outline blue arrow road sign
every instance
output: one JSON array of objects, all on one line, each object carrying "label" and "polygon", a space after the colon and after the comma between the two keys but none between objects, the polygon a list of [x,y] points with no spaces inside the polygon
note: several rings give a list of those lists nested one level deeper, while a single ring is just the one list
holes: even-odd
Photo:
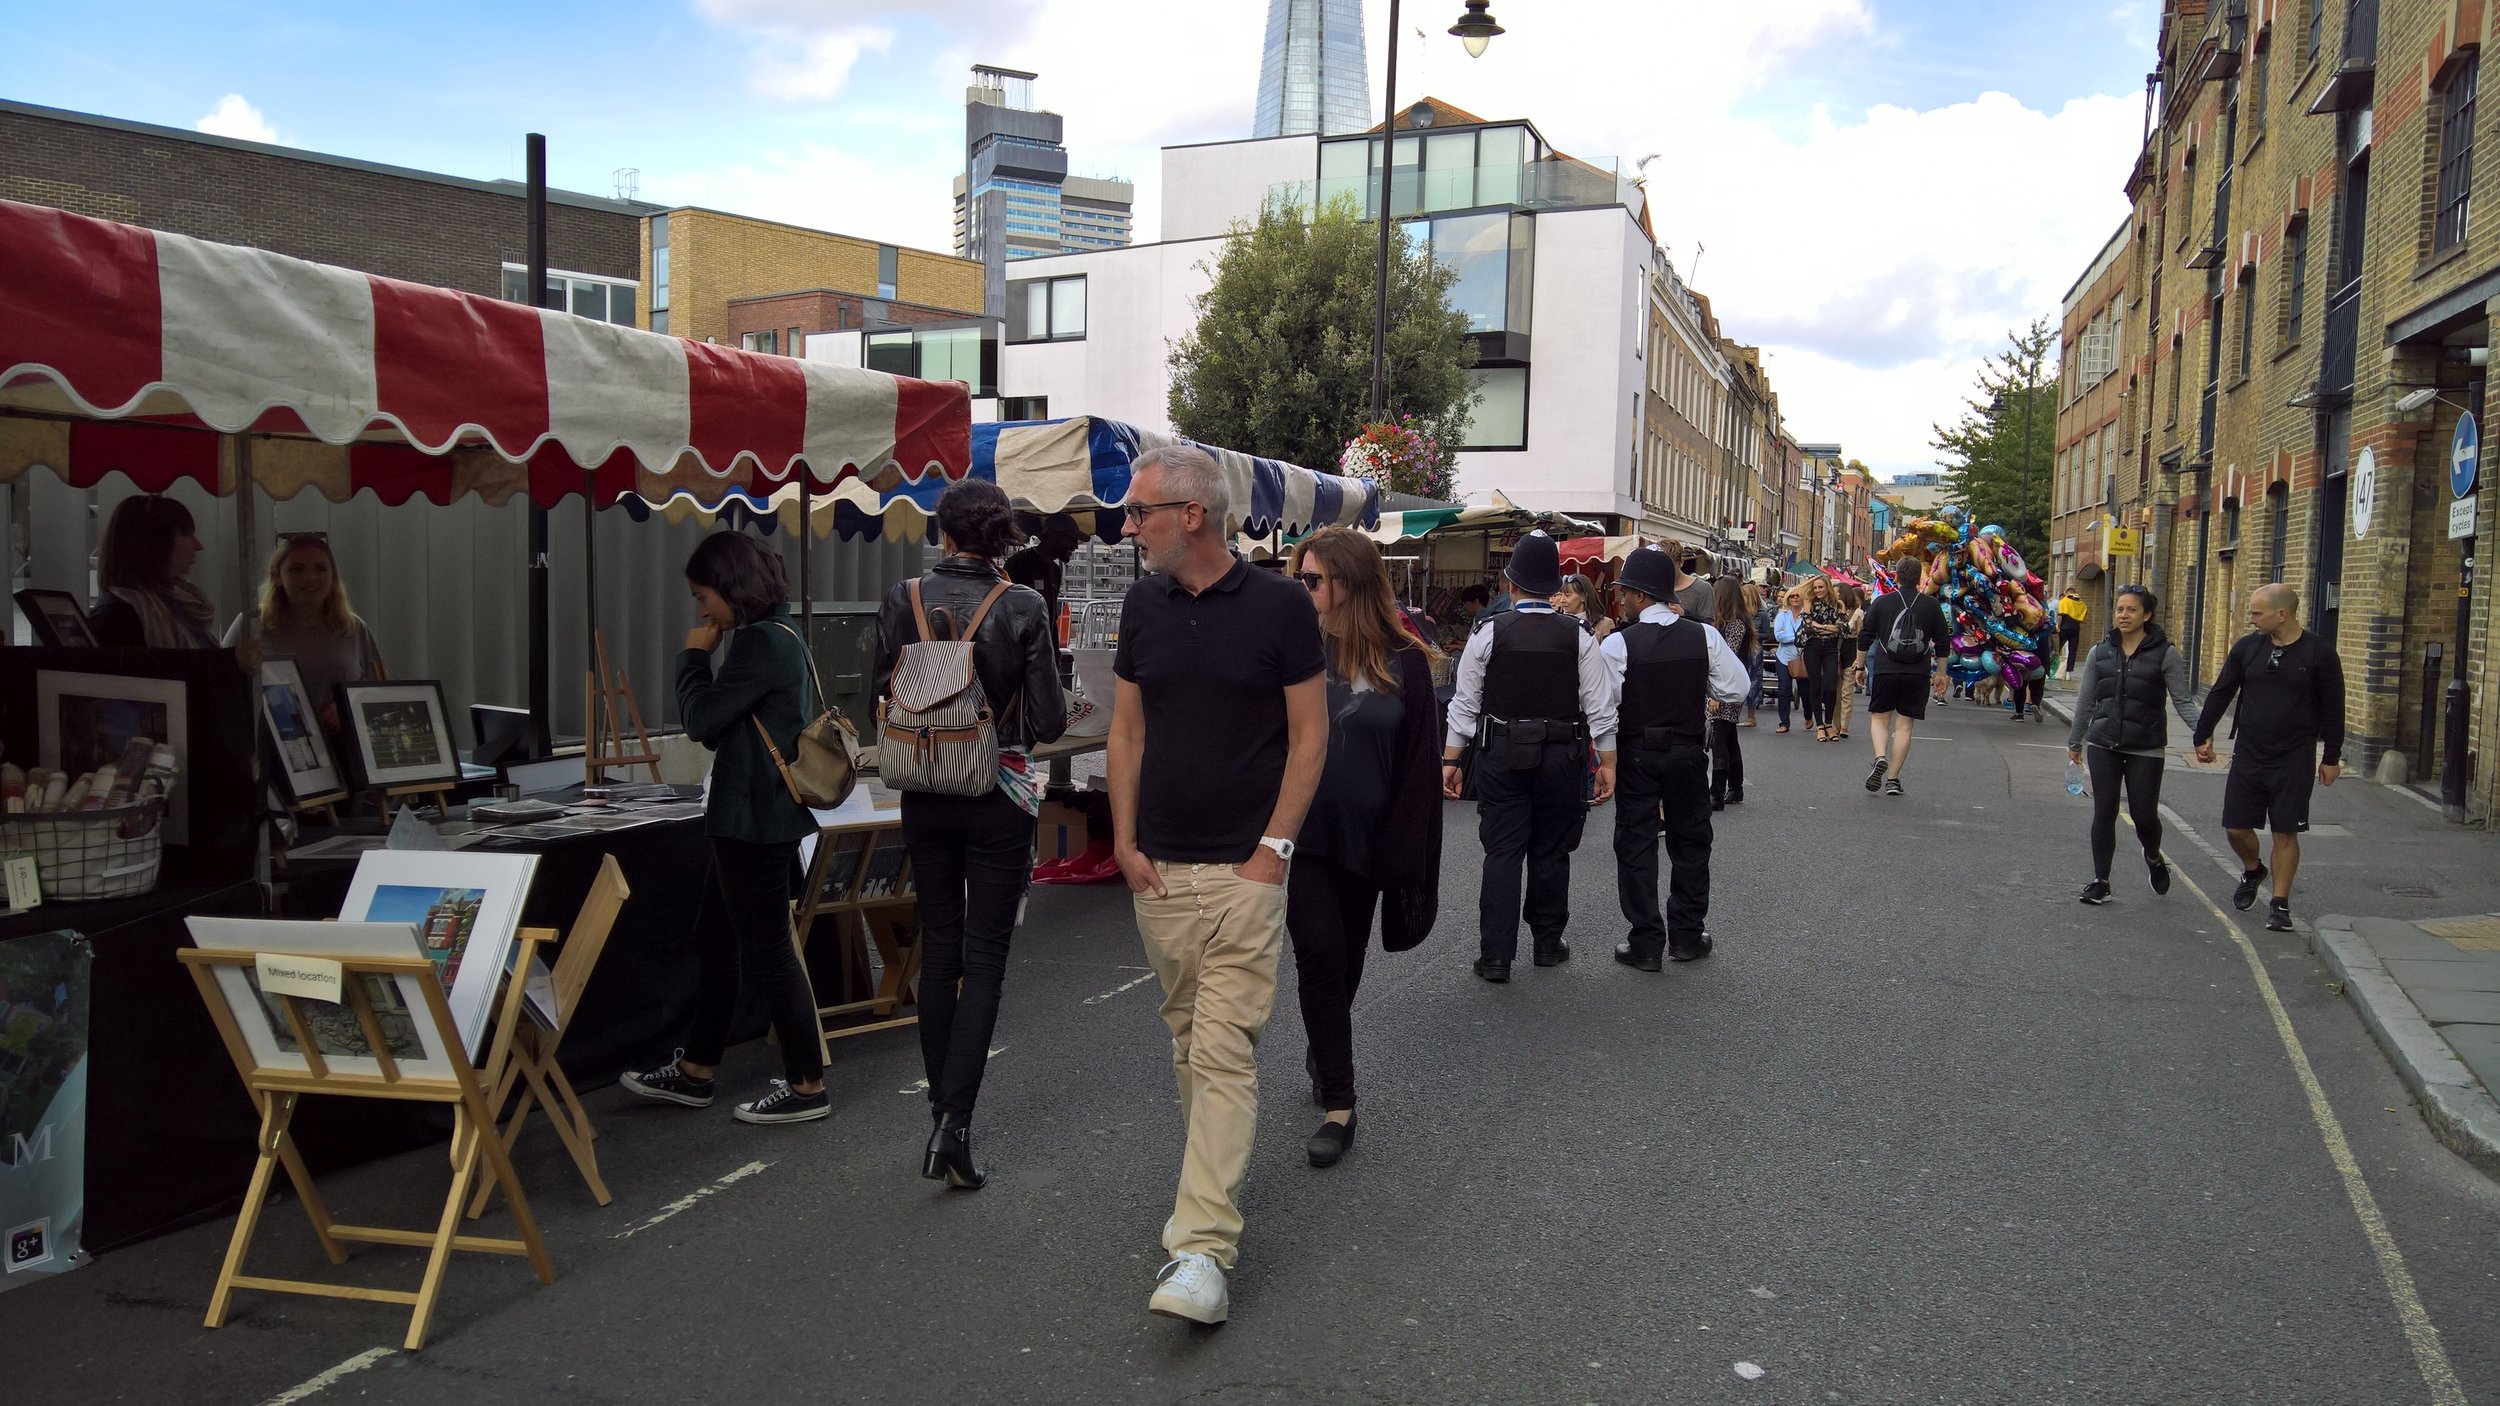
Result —
[{"label": "blue arrow road sign", "polygon": [[2454,497],[2462,499],[2473,492],[2477,477],[2479,457],[2479,438],[2475,417],[2469,412],[2461,414],[2453,437],[2450,467],[2450,481]]}]

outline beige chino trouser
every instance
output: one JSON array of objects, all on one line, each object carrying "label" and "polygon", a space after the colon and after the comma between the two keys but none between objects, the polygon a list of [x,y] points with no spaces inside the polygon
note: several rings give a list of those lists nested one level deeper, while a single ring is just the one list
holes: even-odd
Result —
[{"label": "beige chino trouser", "polygon": [[1173,1034],[1172,1055],[1187,1137],[1175,1205],[1162,1237],[1167,1254],[1202,1253],[1231,1270],[1243,1226],[1236,1200],[1248,1169],[1257,1123],[1255,1047],[1272,1014],[1285,929],[1285,889],[1238,878],[1231,865],[1157,861],[1153,863],[1167,892],[1132,895],[1146,955],[1166,994],[1160,1013]]}]

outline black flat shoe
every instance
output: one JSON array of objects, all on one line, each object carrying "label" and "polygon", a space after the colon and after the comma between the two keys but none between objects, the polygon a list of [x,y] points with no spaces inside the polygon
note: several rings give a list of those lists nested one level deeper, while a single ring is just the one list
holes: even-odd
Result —
[{"label": "black flat shoe", "polygon": [[1688,962],[1703,959],[1711,955],[1714,945],[1712,937],[1706,931],[1695,944],[1680,946],[1671,945],[1667,955],[1670,960],[1678,962]]},{"label": "black flat shoe", "polygon": [[1731,806],[1741,804],[1743,800],[1743,791],[1740,787],[1731,789],[1726,797],[1726,804]]},{"label": "black flat shoe", "polygon": [[1655,973],[1663,970],[1663,962],[1658,955],[1644,955],[1637,953],[1629,941],[1616,944],[1613,957],[1617,962],[1641,971]]},{"label": "black flat shoe", "polygon": [[1328,1167],[1338,1162],[1354,1142],[1356,1115],[1350,1110],[1344,1123],[1333,1120],[1325,1122],[1306,1142],[1306,1150],[1310,1164],[1314,1167]]},{"label": "black flat shoe", "polygon": [[1565,941],[1558,940],[1551,948],[1535,951],[1532,956],[1533,964],[1539,967],[1549,967],[1558,965],[1569,960],[1571,953],[1570,945]]},{"label": "black flat shoe", "polygon": [[922,1175],[929,1179],[944,1179],[952,1189],[978,1190],[986,1183],[986,1174],[978,1169],[973,1162],[969,1140],[969,1114],[946,1113],[940,1115],[924,1156]]},{"label": "black flat shoe", "polygon": [[1474,973],[1485,981],[1495,983],[1506,983],[1510,978],[1511,962],[1506,960],[1480,959],[1473,964]]}]

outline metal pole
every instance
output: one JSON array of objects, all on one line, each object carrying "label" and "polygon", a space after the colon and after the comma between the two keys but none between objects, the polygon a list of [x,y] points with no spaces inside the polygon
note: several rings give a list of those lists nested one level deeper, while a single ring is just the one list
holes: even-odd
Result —
[{"label": "metal pole", "polygon": [[[528,704],[537,735],[537,752],[543,757],[552,747],[552,702],[550,677],[549,514],[532,494],[528,511]],[[535,308],[547,308],[546,150],[544,134],[527,134],[527,192],[526,207],[529,304]]]},{"label": "metal pole", "polygon": [[[2470,730],[2471,725],[2467,670],[2472,618],[2471,609],[2476,563],[2477,536],[2463,537],[2451,676],[2444,692],[2443,740],[2441,785],[2443,812],[2451,822],[2467,820]],[[2480,423],[2484,402],[2481,381],[2476,381],[2469,408]],[[2480,494],[2479,472],[2472,492]]]},{"label": "metal pole", "polygon": [[1386,356],[1390,322],[1389,287],[1392,236],[1391,193],[1395,151],[1395,87],[1400,23],[1399,0],[1389,0],[1388,44],[1384,74],[1384,116],[1377,212],[1379,230],[1377,272],[1375,292],[1376,309],[1369,416],[1374,423],[1386,421],[1388,408]]},{"label": "metal pole", "polygon": [[[811,565],[812,549],[812,487],[809,468],[803,464],[799,468],[798,570],[803,642],[813,656],[813,622]],[[824,706],[820,699],[818,707]]]}]

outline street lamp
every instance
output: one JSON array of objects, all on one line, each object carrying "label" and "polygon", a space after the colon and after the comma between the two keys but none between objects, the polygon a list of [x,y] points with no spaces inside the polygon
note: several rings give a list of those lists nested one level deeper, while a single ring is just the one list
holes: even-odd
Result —
[{"label": "street lamp", "polygon": [[[1379,237],[1375,294],[1376,314],[1369,418],[1376,423],[1387,419],[1386,350],[1389,326],[1389,277],[1394,219],[1391,212],[1391,184],[1395,153],[1395,84],[1400,23],[1399,0],[1389,0],[1388,45],[1384,75],[1384,121],[1377,210]],[[1465,0],[1464,12],[1447,32],[1461,39],[1471,57],[1480,57],[1493,37],[1505,32],[1489,12],[1489,0]]]}]

